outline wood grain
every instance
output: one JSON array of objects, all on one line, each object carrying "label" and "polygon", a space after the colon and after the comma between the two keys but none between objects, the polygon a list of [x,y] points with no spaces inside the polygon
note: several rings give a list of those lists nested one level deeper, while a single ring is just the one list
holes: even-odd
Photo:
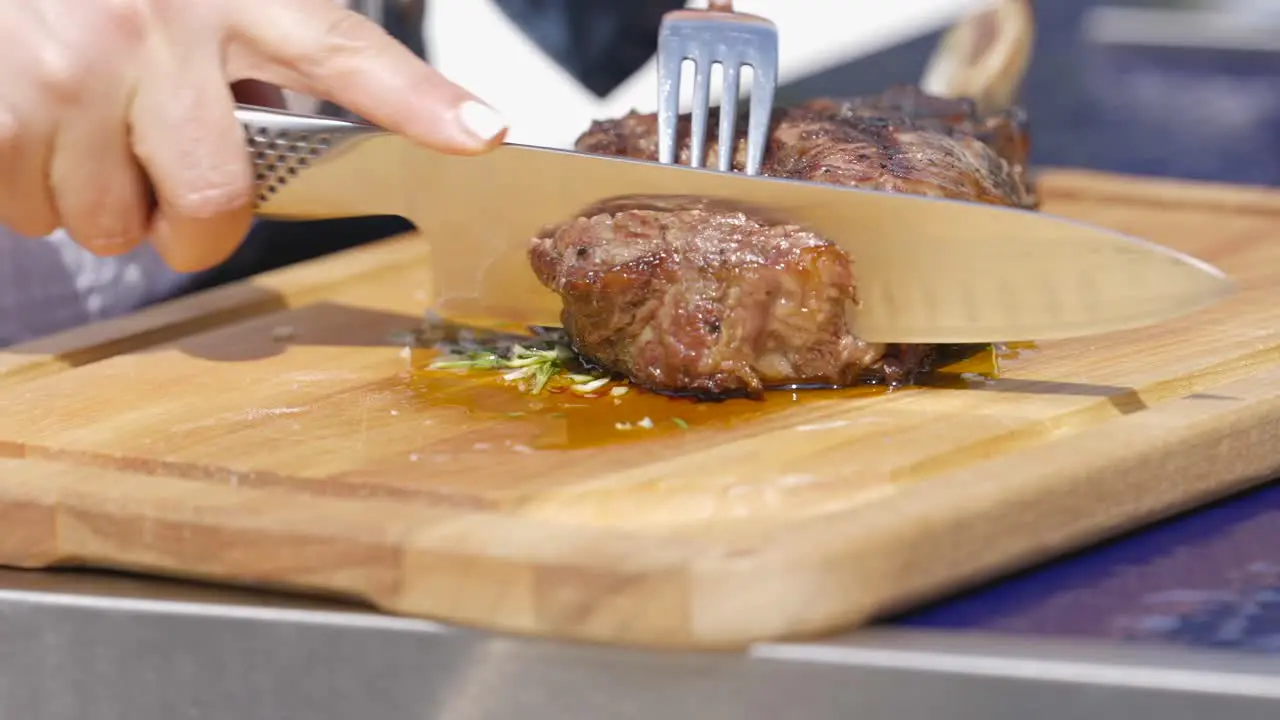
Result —
[{"label": "wood grain", "polygon": [[1161,241],[1219,264],[1242,288],[1228,303],[1159,327],[1043,345],[1004,362],[1000,378],[876,395],[838,396],[698,419],[685,431],[635,431],[615,444],[575,446],[585,414],[554,421],[458,407],[452,395],[417,384],[412,357],[388,338],[419,323],[429,276],[423,244],[406,237],[354,250],[0,355],[0,563],[25,567],[82,564],[361,599],[386,610],[519,633],[649,646],[731,649],[752,641],[829,633],[1020,568],[1272,477],[1280,470],[1280,192],[1051,170],[1039,180],[1047,210]]}]

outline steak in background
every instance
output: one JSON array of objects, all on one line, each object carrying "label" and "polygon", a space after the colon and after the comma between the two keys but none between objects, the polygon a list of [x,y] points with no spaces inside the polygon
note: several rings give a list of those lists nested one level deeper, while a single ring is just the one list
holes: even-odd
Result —
[{"label": "steak in background", "polygon": [[[603,204],[532,239],[529,258],[539,280],[563,298],[562,321],[577,353],[654,391],[710,397],[757,395],[769,387],[805,385],[840,386],[861,383],[907,384],[930,364],[935,346],[867,343],[854,336],[846,311],[858,300],[852,259],[839,247],[801,228],[697,199],[635,199]],[[898,87],[876,96],[840,100],[818,99],[774,113],[763,175],[1028,208],[1038,207],[1026,174],[1028,144],[1025,119],[1020,109],[979,118],[968,101],[933,98],[912,87]],[[632,113],[618,119],[594,122],[576,143],[579,151],[657,161],[656,115]],[[689,163],[688,115],[680,119],[680,163]],[[745,122],[739,122],[734,168],[741,171],[745,158]],[[706,163],[713,167],[717,144],[709,137]],[[714,109],[707,127],[717,127]]]}]

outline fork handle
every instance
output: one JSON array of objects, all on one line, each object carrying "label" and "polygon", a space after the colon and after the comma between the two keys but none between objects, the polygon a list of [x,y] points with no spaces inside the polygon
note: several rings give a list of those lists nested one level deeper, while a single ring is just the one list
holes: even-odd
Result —
[{"label": "fork handle", "polygon": [[[373,125],[325,117],[300,114],[238,103],[234,114],[243,129],[255,176],[255,213],[262,217],[314,219],[383,214],[379,208],[373,207],[367,202],[368,193],[358,192],[361,179],[356,172],[338,172],[316,173],[315,168],[331,163],[343,154],[338,152],[359,139],[388,133]],[[288,203],[281,203],[278,198],[281,190],[294,183],[303,196],[293,193]],[[313,177],[324,174],[323,183],[295,183],[302,176]]]}]

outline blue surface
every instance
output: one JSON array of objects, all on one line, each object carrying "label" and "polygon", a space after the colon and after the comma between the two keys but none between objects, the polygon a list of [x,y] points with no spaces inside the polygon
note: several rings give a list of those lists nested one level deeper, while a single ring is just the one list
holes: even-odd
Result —
[{"label": "blue surface", "polygon": [[[1280,482],[1268,486],[896,619],[892,625],[1168,643],[1280,653]],[[1040,45],[1027,81],[1024,101],[1032,119],[1033,162],[1131,173],[1280,186],[1280,53],[1096,46],[1080,35],[1084,8],[1101,3],[1078,0],[1036,0]],[[937,36],[912,43],[787,89],[795,95],[875,91],[888,82],[912,82]]]},{"label": "blue surface", "polygon": [[1280,482],[1262,488],[1192,513],[898,619],[896,625],[1162,642],[1280,653]]}]

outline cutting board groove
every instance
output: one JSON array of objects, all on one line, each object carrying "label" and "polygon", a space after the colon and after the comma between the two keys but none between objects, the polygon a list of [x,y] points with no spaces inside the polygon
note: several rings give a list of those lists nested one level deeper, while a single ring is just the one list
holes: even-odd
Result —
[{"label": "cutting board groove", "polygon": [[1240,283],[1241,291],[1225,304],[1159,327],[1044,345],[1006,362],[997,380],[779,406],[754,416],[588,448],[555,444],[576,431],[572,420],[543,427],[517,417],[465,412],[412,388],[407,355],[387,338],[418,323],[429,294],[428,251],[415,237],[397,237],[0,352],[0,563],[22,567],[88,565],[358,599],[392,611],[512,632],[647,646],[732,649],[753,641],[831,633],[1017,569],[1263,481],[1280,473],[1280,191],[1049,169],[1038,179],[1046,210],[1147,237],[1219,264]]}]

